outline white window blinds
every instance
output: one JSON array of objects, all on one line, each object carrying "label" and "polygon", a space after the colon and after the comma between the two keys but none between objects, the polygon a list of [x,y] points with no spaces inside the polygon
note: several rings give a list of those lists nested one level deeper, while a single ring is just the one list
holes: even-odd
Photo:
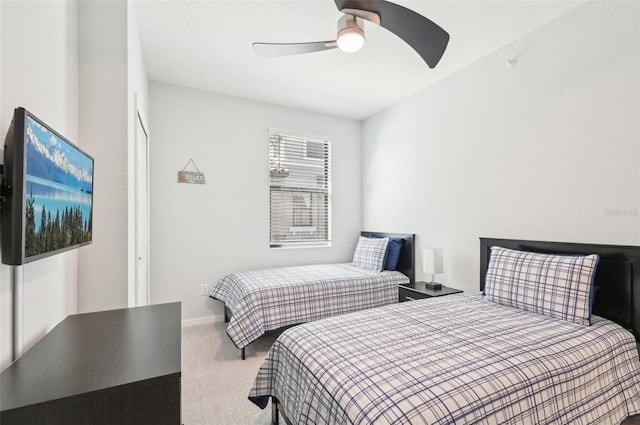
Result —
[{"label": "white window blinds", "polygon": [[323,246],[330,246],[331,176],[330,153],[330,142],[282,134],[271,130],[269,155],[270,169],[270,247]]}]

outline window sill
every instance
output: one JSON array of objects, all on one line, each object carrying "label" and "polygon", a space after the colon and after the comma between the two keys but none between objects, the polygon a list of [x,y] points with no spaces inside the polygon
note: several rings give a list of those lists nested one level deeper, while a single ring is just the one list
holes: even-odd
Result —
[{"label": "window sill", "polygon": [[270,242],[270,249],[287,249],[310,248],[322,248],[331,247],[331,241],[327,241],[325,242],[319,242],[297,243],[288,243],[286,242],[280,243]]}]

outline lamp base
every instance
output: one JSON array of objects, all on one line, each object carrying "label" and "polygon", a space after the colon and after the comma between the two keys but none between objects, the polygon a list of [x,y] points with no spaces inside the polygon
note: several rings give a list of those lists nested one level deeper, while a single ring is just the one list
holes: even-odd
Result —
[{"label": "lamp base", "polygon": [[433,282],[425,282],[425,286],[427,289],[438,290],[442,289],[442,285],[441,283]]}]

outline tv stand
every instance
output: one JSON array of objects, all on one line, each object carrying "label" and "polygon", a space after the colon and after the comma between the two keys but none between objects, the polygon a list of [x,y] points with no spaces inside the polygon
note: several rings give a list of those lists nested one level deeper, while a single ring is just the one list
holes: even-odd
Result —
[{"label": "tv stand", "polygon": [[103,425],[164,424],[179,425],[181,420],[181,306],[179,302],[141,307],[106,311],[68,316],[20,358],[0,374],[0,424],[5,425],[37,424],[56,425],[90,424]]}]

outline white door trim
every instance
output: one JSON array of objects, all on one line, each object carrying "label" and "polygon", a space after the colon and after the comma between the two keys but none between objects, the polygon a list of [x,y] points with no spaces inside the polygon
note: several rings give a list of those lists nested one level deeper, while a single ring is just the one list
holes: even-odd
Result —
[{"label": "white door trim", "polygon": [[[142,306],[150,304],[149,259],[149,167],[149,134],[145,120],[138,107],[138,97],[134,94],[134,105],[135,121],[134,125],[135,179],[135,306]],[[139,181],[141,168],[143,171],[143,182]],[[143,271],[145,275],[141,282],[140,275]],[[145,190],[140,191],[140,184],[144,185]],[[142,141],[140,138],[140,130],[144,135]],[[142,212],[140,210],[140,202],[143,201]],[[140,230],[142,230],[144,236],[141,241],[141,234]],[[142,156],[140,150],[144,150],[144,154]]]}]

